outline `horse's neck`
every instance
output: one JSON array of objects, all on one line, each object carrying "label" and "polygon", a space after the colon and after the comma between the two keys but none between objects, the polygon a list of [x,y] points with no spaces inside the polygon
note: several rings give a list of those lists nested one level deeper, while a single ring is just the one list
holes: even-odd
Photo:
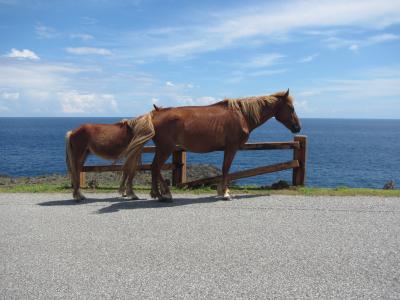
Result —
[{"label": "horse's neck", "polygon": [[250,131],[254,130],[255,129],[263,124],[273,117],[275,115],[277,104],[278,106],[278,101],[274,102],[266,104],[268,107],[265,113],[262,113],[263,110],[264,112],[264,107],[260,107],[261,111],[260,114],[260,118],[258,121],[252,120],[248,120],[249,127]]}]

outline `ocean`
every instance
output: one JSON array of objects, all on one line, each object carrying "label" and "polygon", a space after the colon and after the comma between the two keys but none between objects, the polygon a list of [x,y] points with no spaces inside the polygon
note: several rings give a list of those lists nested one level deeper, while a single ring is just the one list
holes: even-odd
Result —
[{"label": "ocean", "polygon": [[[336,187],[340,186],[355,187],[382,188],[387,181],[394,180],[400,186],[400,120],[352,119],[302,119],[303,128],[300,134],[308,136],[308,147],[306,185],[316,187]],[[0,118],[0,174],[12,176],[34,176],[58,173],[66,174],[64,137],[66,132],[84,123],[113,123],[123,118]],[[232,166],[231,171],[241,170],[291,160],[293,155],[292,150],[268,150],[266,151],[244,151],[237,154]],[[249,142],[289,141],[293,139],[293,135],[279,123],[273,119],[256,129],[250,136]],[[263,185],[269,185],[279,180],[285,180],[291,183],[291,170],[270,174],[266,174],[237,181],[238,184]],[[223,153],[219,152],[204,154],[188,153],[188,164],[204,163],[211,164],[221,168]],[[108,163],[93,156],[88,159],[87,164],[101,164]],[[143,158],[143,162],[151,162],[152,154],[146,154]]]}]

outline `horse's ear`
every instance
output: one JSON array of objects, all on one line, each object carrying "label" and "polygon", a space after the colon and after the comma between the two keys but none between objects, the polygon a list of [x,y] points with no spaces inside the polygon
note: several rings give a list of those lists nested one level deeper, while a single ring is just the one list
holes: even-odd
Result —
[{"label": "horse's ear", "polygon": [[285,98],[288,98],[289,94],[289,87],[284,95]]},{"label": "horse's ear", "polygon": [[156,106],[158,105],[153,104],[155,110],[158,111],[160,110],[160,107]]}]

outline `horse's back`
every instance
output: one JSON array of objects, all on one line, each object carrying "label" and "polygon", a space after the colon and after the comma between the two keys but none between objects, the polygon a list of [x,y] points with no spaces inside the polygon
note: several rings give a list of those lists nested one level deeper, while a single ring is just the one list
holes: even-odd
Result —
[{"label": "horse's back", "polygon": [[90,124],[84,124],[74,130],[71,135],[73,138],[73,142],[78,145],[87,147],[91,152],[107,159],[113,159],[117,158],[130,142],[132,138],[132,133],[128,125],[122,123],[108,124]]},{"label": "horse's back", "polygon": [[155,142],[159,144],[167,144],[169,148],[176,144],[181,145],[193,152],[208,152],[223,148],[230,143],[240,143],[247,138],[247,132],[246,125],[241,115],[223,105],[211,105],[209,106],[190,106],[173,108],[159,111],[153,113],[153,121],[156,133]]}]

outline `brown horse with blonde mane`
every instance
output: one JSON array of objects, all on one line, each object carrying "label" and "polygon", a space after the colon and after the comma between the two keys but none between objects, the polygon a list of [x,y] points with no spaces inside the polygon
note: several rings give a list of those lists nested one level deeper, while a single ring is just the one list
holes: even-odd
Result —
[{"label": "brown horse with blonde mane", "polygon": [[124,120],[114,124],[85,124],[72,131],[67,132],[66,137],[66,161],[73,189],[73,196],[75,200],[80,201],[85,198],[80,191],[80,180],[79,175],[82,170],[85,160],[89,154],[94,154],[105,159],[114,160],[125,158],[125,162],[123,166],[123,174],[119,190],[122,195],[134,199],[138,199],[133,190],[132,185],[132,181],[135,175],[136,167],[139,162],[141,152],[145,142],[154,136],[154,129],[152,125],[150,113],[130,120]]},{"label": "brown horse with blonde mane", "polygon": [[[227,99],[208,106],[191,106],[171,108],[157,108],[151,112],[155,135],[153,139],[156,146],[156,150],[152,165],[152,187],[151,196],[162,201],[171,201],[171,195],[168,186],[162,177],[160,170],[177,145],[191,152],[204,153],[219,150],[224,150],[224,156],[222,170],[222,180],[218,189],[218,194],[226,200],[230,199],[228,187],[228,173],[232,162],[238,149],[247,141],[251,132],[271,118],[274,117],[292,132],[297,134],[301,129],[301,125],[294,109],[292,97],[286,92],[280,92],[267,96],[250,97],[239,99]],[[158,179],[161,184],[161,194],[158,188]]]}]

